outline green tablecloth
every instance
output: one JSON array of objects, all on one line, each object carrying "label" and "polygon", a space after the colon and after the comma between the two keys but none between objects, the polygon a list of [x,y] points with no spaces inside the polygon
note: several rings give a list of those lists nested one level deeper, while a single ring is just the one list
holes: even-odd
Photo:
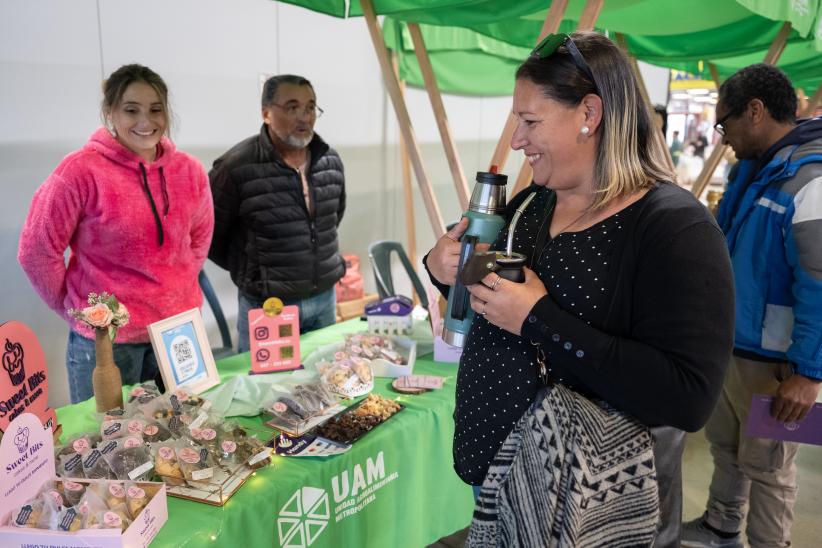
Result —
[{"label": "green tablecloth", "polygon": [[[416,396],[400,396],[389,387],[391,379],[376,378],[374,392],[400,401],[406,408],[357,442],[348,453],[328,458],[296,458],[274,457],[271,466],[260,470],[221,508],[170,497],[168,501],[169,519],[151,546],[308,547],[422,547],[467,526],[470,521],[473,504],[472,491],[453,473],[451,452],[456,365],[434,362],[431,353],[417,358],[414,373],[446,376],[444,389]],[[64,438],[73,433],[96,429],[93,400],[57,409],[57,416],[64,429]],[[366,324],[357,319],[304,335],[301,339],[301,351],[303,358],[316,347],[340,341],[342,333],[365,330]],[[248,353],[221,360],[217,365],[222,380],[246,372],[251,368]],[[262,428],[263,419],[259,417],[239,420],[250,426]]]}]

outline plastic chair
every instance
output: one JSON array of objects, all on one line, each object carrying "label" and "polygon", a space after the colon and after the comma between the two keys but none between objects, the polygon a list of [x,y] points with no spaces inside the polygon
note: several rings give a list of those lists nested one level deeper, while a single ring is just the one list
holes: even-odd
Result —
[{"label": "plastic chair", "polygon": [[213,287],[204,270],[201,270],[198,276],[198,281],[203,294],[211,309],[217,323],[220,333],[222,341],[222,347],[212,348],[212,352],[215,360],[230,356],[236,353],[233,347],[229,329],[219,301]]},{"label": "plastic chair", "polygon": [[370,244],[368,252],[374,273],[377,287],[380,298],[385,298],[396,294],[394,288],[391,270],[391,253],[396,252],[411,281],[423,307],[427,310],[429,305],[426,292],[415,270],[401,244],[395,241],[382,240]]}]

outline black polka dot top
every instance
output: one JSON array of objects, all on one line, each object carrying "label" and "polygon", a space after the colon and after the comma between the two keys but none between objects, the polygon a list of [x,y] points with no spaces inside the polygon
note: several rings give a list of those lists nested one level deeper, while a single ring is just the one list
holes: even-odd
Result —
[{"label": "black polka dot top", "polygon": [[[530,341],[514,335],[487,322],[484,317],[477,315],[472,325],[460,362],[456,391],[454,457],[456,473],[466,482],[475,485],[481,484],[493,457],[517,421],[532,402],[543,381],[539,380],[535,346]],[[604,322],[613,289],[618,265],[613,264],[624,244],[624,221],[642,200],[638,201],[612,216],[582,231],[560,233],[553,239],[547,238],[541,253],[533,254],[539,232],[548,230],[549,191],[541,187],[519,220],[514,239],[514,250],[531,258],[531,267],[545,284],[549,294],[560,307],[597,327]],[[552,371],[549,353],[546,358],[550,378],[575,390],[591,395],[575,378]],[[507,232],[502,231],[492,249],[504,249]]]}]

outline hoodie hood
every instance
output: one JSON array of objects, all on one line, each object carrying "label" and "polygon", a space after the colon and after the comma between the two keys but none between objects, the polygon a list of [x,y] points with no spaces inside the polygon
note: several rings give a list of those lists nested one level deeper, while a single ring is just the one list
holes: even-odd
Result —
[{"label": "hoodie hood", "polygon": [[148,162],[144,159],[123,145],[104,127],[99,127],[92,135],[83,148],[87,150],[92,150],[101,154],[110,160],[139,172],[139,164],[143,164],[147,170],[164,167],[173,156],[176,148],[172,142],[167,137],[163,136],[158,144],[158,154],[154,162]]}]

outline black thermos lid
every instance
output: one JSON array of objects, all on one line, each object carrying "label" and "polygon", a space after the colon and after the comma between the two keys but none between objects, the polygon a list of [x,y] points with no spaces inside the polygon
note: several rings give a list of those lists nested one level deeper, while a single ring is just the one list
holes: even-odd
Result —
[{"label": "black thermos lid", "polygon": [[506,186],[508,178],[507,175],[495,173],[485,172],[477,172],[476,176],[476,180],[478,183],[489,184],[499,186]]}]

